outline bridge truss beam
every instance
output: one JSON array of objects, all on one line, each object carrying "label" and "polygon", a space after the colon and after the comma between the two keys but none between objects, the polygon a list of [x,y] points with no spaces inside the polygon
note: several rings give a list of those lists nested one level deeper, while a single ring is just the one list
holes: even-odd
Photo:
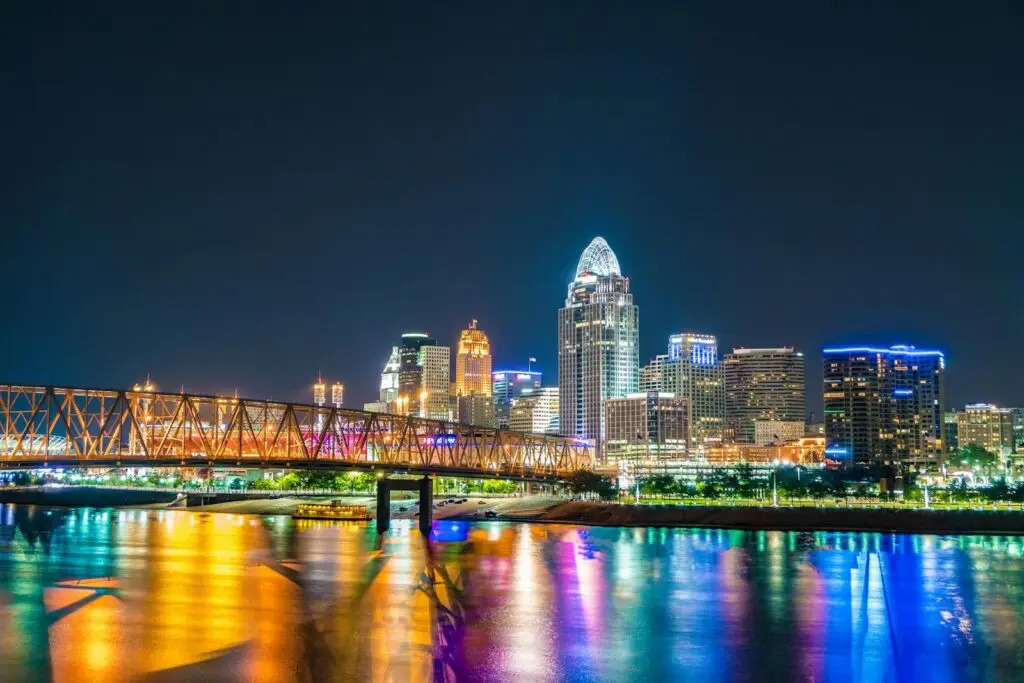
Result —
[{"label": "bridge truss beam", "polygon": [[189,394],[44,386],[0,385],[0,467],[24,467],[37,465],[90,466],[194,466],[213,465],[259,467],[366,468],[457,476],[506,476],[527,479],[552,479],[593,465],[593,447],[567,437],[514,432],[400,415],[372,413],[335,407]]}]

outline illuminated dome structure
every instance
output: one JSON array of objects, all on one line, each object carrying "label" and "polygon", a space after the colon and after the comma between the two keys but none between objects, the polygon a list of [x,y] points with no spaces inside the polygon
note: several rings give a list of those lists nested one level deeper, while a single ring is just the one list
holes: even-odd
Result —
[{"label": "illuminated dome structure", "polygon": [[576,274],[577,280],[585,273],[600,276],[621,276],[619,263],[613,251],[602,237],[596,237],[585,249],[578,263]]}]

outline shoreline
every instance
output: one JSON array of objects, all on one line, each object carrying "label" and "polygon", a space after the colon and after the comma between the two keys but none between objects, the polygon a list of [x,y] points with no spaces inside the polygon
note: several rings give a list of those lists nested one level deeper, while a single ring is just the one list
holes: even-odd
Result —
[{"label": "shoreline", "polygon": [[903,510],[860,508],[759,507],[652,506],[611,503],[564,502],[535,515],[501,515],[491,519],[552,524],[575,524],[593,526],[624,527],[733,529],[747,531],[770,530],[802,532],[821,531],[953,535],[1024,535],[1024,513],[1012,511],[954,510]]},{"label": "shoreline", "polygon": [[[732,529],[745,531],[772,530],[801,532],[816,531],[958,535],[1024,535],[1024,512],[981,510],[916,510],[876,508],[841,508],[668,505],[639,505],[610,502],[580,502],[551,497],[505,498],[483,498],[466,495],[467,503],[446,505],[433,509],[434,520],[477,522],[490,521],[615,527],[686,528]],[[373,513],[376,498],[365,494],[318,495],[237,500],[186,507],[169,505],[178,498],[174,492],[97,489],[0,490],[0,504],[164,510],[185,510],[194,512],[290,516],[299,504],[336,498],[351,504],[364,505]],[[411,497],[392,500],[392,519],[416,519]],[[434,499],[440,501],[456,497],[439,495]],[[486,511],[493,511],[497,516],[485,517]]]}]

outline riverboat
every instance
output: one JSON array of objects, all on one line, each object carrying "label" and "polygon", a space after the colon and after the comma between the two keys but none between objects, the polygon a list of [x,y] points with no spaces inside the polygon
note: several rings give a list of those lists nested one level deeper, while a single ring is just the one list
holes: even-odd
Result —
[{"label": "riverboat", "polygon": [[314,504],[300,504],[292,515],[294,519],[331,520],[354,521],[364,521],[372,519],[366,507],[360,505]]}]

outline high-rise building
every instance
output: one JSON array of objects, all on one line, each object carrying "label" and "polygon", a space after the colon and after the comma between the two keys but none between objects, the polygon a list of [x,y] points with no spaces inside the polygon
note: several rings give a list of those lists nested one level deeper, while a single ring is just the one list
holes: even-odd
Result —
[{"label": "high-rise building", "polygon": [[536,433],[559,434],[559,387],[544,387],[532,389],[524,389],[520,397],[513,399],[510,411],[509,428],[516,431]]},{"label": "high-rise building", "polygon": [[712,335],[689,333],[670,335],[667,354],[656,356],[641,372],[648,390],[657,388],[684,400],[686,408],[687,436],[691,453],[695,453],[723,442],[726,411],[724,373],[718,358],[717,338]]},{"label": "high-rise building", "polygon": [[661,393],[665,392],[664,367],[670,357],[666,354],[660,354],[639,369],[638,392],[646,394],[651,393]]},{"label": "high-rise building", "polygon": [[542,383],[542,373],[529,370],[504,370],[492,372],[492,396],[494,400],[495,413],[498,426],[502,428],[510,428],[510,411],[513,400],[522,395],[524,391],[540,388]]},{"label": "high-rise building", "polygon": [[560,405],[560,426],[564,434],[594,441],[597,446],[598,461],[604,461],[601,449],[604,433],[604,401],[637,392],[639,366],[638,345],[638,307],[634,305],[628,278],[622,275],[617,258],[603,238],[597,237],[585,249],[578,263],[574,279],[569,285],[565,305],[558,313],[558,341]]},{"label": "high-rise building", "polygon": [[803,436],[803,425],[806,418],[805,371],[805,360],[803,354],[789,347],[754,349],[738,348],[726,356],[723,362],[725,385],[727,422],[734,432],[736,441],[743,443],[761,443],[755,440],[755,421],[794,422],[801,424],[801,433],[791,438]]},{"label": "high-rise building", "polygon": [[398,389],[394,399],[395,408],[391,411],[399,414],[420,415],[420,395],[423,383],[423,375],[419,352],[422,346],[433,346],[437,343],[425,333],[411,332],[402,334],[398,348]]},{"label": "high-rise building", "polygon": [[425,333],[404,333],[398,346],[394,348],[382,374],[380,401],[375,404],[367,404],[368,409],[383,404],[388,406],[388,412],[444,420],[452,419],[449,399],[451,350],[448,346],[440,346]]},{"label": "high-rise building", "polygon": [[418,414],[422,417],[439,420],[448,420],[452,419],[449,400],[451,351],[449,346],[431,345],[421,345],[418,351],[418,361],[422,374],[421,385],[417,398]]},{"label": "high-rise building", "polygon": [[459,396],[471,396],[476,395],[490,397],[492,392],[491,375],[491,358],[489,341],[487,335],[477,327],[477,320],[473,319],[468,328],[461,331],[458,343],[456,356],[455,393]]},{"label": "high-rise building", "polygon": [[[611,398],[605,401],[606,427],[605,454],[608,461],[629,460],[644,461],[658,459],[678,460],[685,457],[688,445],[686,400],[667,393],[635,393],[624,397]],[[634,465],[628,468],[634,470]]]},{"label": "high-rise building", "polygon": [[944,356],[940,351],[918,350],[911,346],[894,346],[889,349],[858,347],[824,349],[824,401],[828,458],[856,465],[896,465],[920,470],[941,465],[945,451],[944,432]]},{"label": "high-rise building", "polygon": [[964,447],[974,444],[996,455],[1001,463],[1005,463],[1007,457],[1014,452],[1013,414],[1011,409],[997,407],[990,404],[979,403],[966,405],[965,410],[957,412],[958,434],[959,446]]},{"label": "high-rise building", "polygon": [[457,404],[456,409],[459,423],[484,427],[493,427],[497,426],[495,415],[493,397],[489,395],[474,395],[457,396]]},{"label": "high-rise building", "polygon": [[386,405],[390,405],[399,394],[401,361],[399,347],[394,346],[381,374],[381,381],[379,391],[379,402]]}]

